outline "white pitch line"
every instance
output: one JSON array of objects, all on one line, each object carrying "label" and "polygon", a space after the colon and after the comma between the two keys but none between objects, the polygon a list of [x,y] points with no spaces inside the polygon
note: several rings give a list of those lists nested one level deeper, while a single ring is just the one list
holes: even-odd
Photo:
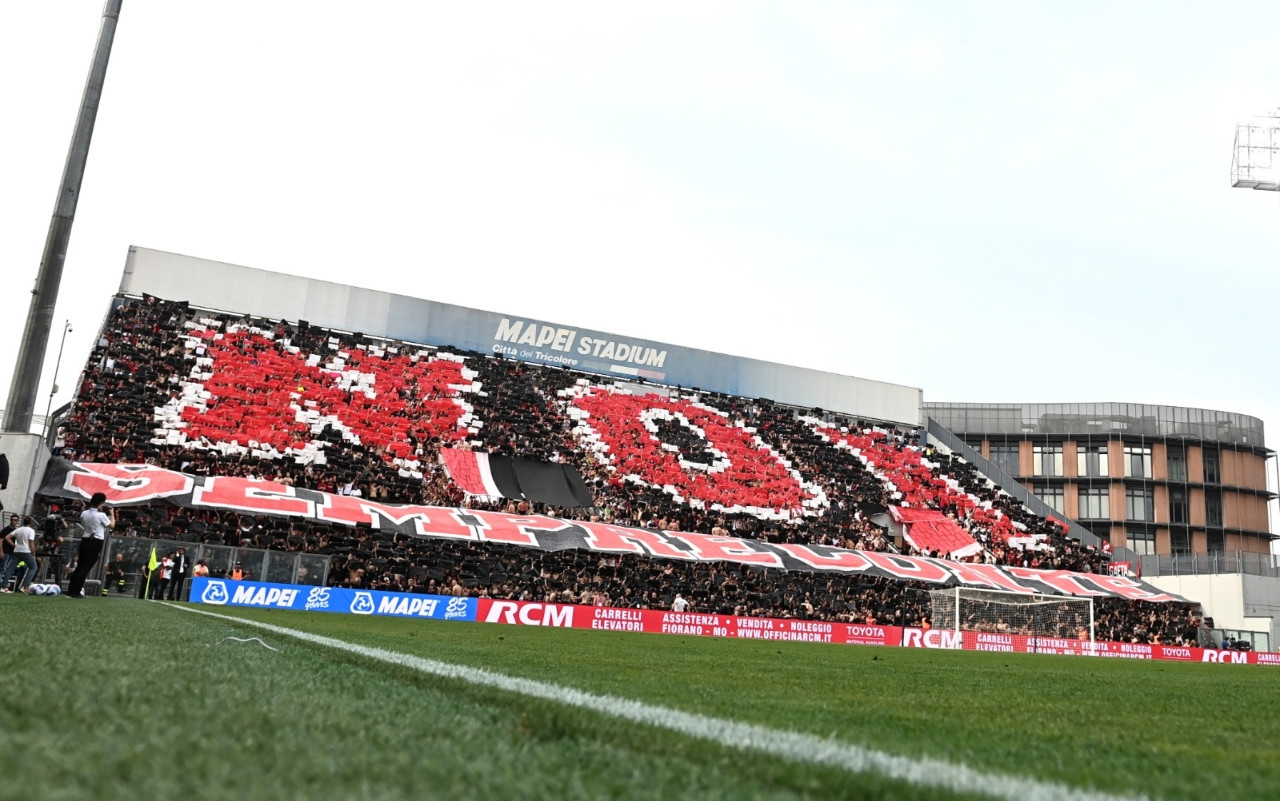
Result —
[{"label": "white pitch line", "polygon": [[214,645],[220,645],[222,642],[231,641],[242,643],[256,642],[271,651],[277,651],[279,650],[267,644],[260,638],[256,637],[248,638],[225,637]]},{"label": "white pitch line", "polygon": [[1009,801],[1147,801],[1148,797],[1114,795],[1094,790],[1073,788],[1057,783],[987,772],[938,759],[899,756],[822,737],[685,712],[625,698],[595,694],[557,685],[365,646],[261,622],[171,604],[176,609],[255,628],[425,673],[584,709],[710,741],[729,748],[762,752],[794,762],[839,768],[854,774],[874,773],[922,787],[940,788],[959,793],[977,794]]}]

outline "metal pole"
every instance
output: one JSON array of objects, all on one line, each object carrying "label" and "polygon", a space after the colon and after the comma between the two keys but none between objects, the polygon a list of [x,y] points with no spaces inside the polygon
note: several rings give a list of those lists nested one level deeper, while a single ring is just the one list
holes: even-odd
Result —
[{"label": "metal pole", "polygon": [[47,438],[50,428],[50,417],[53,400],[58,388],[57,382],[67,334],[73,330],[71,322],[68,318],[65,323],[57,359],[55,365],[55,370],[46,410],[45,420],[41,436],[42,440]]},{"label": "metal pole", "polygon": [[106,0],[97,44],[82,98],[81,104],[34,288],[5,409],[4,431],[29,434],[44,359],[80,190],[122,0]]},{"label": "metal pole", "polygon": [[[1089,598],[1089,633],[1091,646],[1096,646],[1095,623],[1095,606],[1093,598]],[[1093,653],[1096,655],[1096,648]]]}]

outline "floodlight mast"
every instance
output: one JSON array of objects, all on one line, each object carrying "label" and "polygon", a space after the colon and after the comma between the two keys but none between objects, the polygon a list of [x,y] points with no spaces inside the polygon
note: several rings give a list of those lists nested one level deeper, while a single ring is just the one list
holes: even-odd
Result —
[{"label": "floodlight mast", "polygon": [[35,284],[5,409],[4,431],[29,434],[42,368],[46,353],[67,250],[115,32],[123,0],[105,0],[100,31],[67,157]]},{"label": "floodlight mast", "polygon": [[1231,175],[1232,187],[1270,191],[1280,191],[1280,108],[1264,116],[1256,117],[1250,122],[1237,124]]}]

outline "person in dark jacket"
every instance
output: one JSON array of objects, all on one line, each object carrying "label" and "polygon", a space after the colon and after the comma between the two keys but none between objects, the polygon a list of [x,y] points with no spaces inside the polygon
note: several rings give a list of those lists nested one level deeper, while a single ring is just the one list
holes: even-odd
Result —
[{"label": "person in dark jacket", "polygon": [[14,514],[9,517],[9,523],[0,531],[0,545],[3,549],[2,557],[0,557],[0,574],[11,573],[14,568],[11,563],[14,559],[14,541],[8,536],[21,525],[21,519],[18,514]]},{"label": "person in dark jacket", "polygon": [[[7,489],[10,471],[7,457],[4,453],[0,453],[0,490]],[[0,513],[3,513],[4,509],[3,503],[0,501]]]},{"label": "person in dark jacket", "polygon": [[190,568],[188,560],[185,554],[185,548],[178,548],[172,557],[173,565],[168,591],[168,601],[179,601],[183,600],[184,583]]},{"label": "person in dark jacket", "polygon": [[115,588],[118,593],[123,592],[127,579],[126,565],[123,551],[117,551],[113,560],[109,562],[105,572],[107,577],[103,587],[103,595],[107,594],[109,589]]}]

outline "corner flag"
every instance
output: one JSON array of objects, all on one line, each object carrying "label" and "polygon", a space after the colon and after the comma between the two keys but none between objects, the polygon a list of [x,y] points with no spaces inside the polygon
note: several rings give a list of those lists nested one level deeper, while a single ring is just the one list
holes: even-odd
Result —
[{"label": "corner flag", "polygon": [[156,548],[154,544],[150,553],[150,557],[147,566],[147,570],[148,568],[146,587],[144,591],[144,596],[149,599],[150,597],[150,592],[149,590],[151,579],[159,563],[157,557]]}]

